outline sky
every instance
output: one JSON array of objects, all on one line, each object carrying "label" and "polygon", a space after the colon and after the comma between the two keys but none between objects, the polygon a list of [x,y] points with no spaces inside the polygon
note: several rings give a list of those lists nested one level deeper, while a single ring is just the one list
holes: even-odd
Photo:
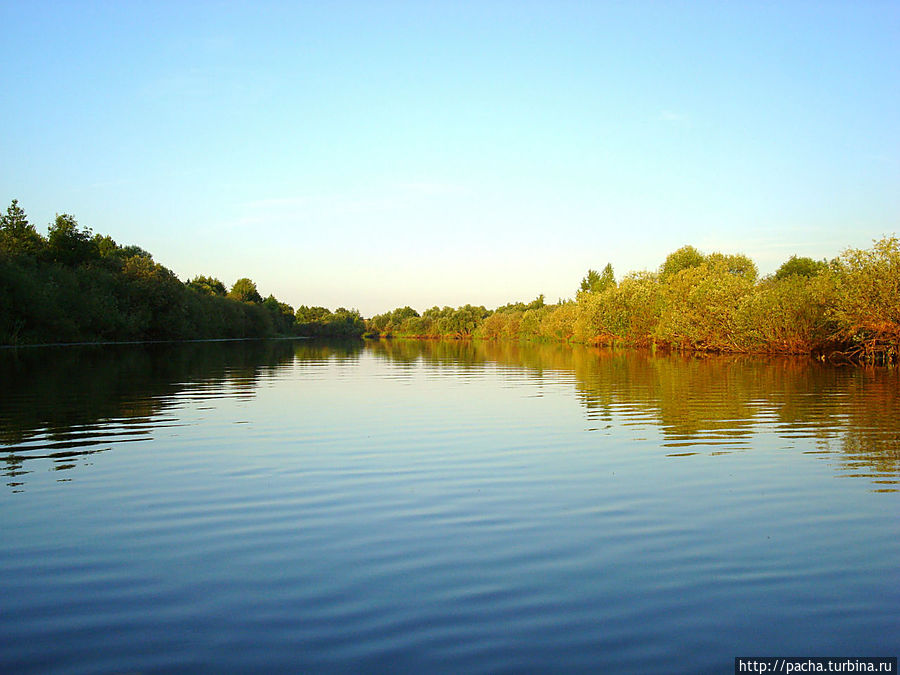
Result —
[{"label": "sky", "polygon": [[0,0],[0,84],[0,201],[17,200],[41,233],[57,213],[72,213],[83,227],[144,248],[184,280],[203,273],[229,284],[249,276],[262,292],[294,305],[358,308],[365,317],[401,306],[498,305],[545,295],[548,301],[572,297],[586,271],[612,262],[616,275],[658,268],[668,254],[687,243],[707,252],[746,253],[768,274],[793,254],[822,259],[900,231],[900,1],[716,2],[493,1],[221,2]]}]

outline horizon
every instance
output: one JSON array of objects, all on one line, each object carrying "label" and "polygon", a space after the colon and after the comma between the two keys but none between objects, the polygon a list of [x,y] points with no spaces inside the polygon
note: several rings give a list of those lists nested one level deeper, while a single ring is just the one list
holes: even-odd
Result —
[{"label": "horizon", "polygon": [[490,308],[535,298],[571,298],[588,269],[611,263],[619,280],[627,272],[657,269],[668,254],[687,244],[706,252],[744,253],[767,275],[792,255],[829,259],[899,231],[900,129],[894,113],[900,106],[894,66],[900,53],[900,6],[895,3],[762,5],[749,3],[519,4],[497,2],[471,7],[394,3],[240,7],[211,3],[134,5],[0,2],[0,16],[10,29],[0,51],[12,104],[4,106],[0,182],[42,234],[55,213],[69,213],[93,231],[145,249],[184,280],[209,274],[230,285],[243,276],[290,305],[357,308],[367,318],[400,307],[483,305]]}]

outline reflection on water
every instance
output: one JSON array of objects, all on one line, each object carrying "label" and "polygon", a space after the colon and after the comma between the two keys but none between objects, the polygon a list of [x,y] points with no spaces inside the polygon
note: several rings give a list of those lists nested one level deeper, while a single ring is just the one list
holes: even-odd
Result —
[{"label": "reflection on water", "polygon": [[589,431],[612,434],[620,427],[649,425],[661,431],[669,457],[686,457],[701,453],[717,455],[749,449],[753,435],[763,431],[774,433],[791,449],[791,439],[814,438],[816,450],[805,450],[808,454],[837,455],[841,474],[870,478],[878,491],[896,491],[900,475],[900,369],[850,368],[827,365],[805,358],[657,354],[636,350],[616,350],[500,342],[384,341],[368,345],[371,352],[396,362],[476,368],[491,364],[527,370],[530,378],[540,379],[545,372],[570,376],[586,414]]},{"label": "reflection on water", "polygon": [[277,341],[240,341],[236,342],[89,346],[0,350],[0,378],[4,390],[0,400],[0,448],[3,452],[8,486],[20,491],[30,470],[25,467],[26,460],[51,459],[55,471],[71,470],[94,455],[118,444],[151,440],[155,429],[179,423],[166,416],[166,410],[183,394],[195,399],[253,395],[260,380],[294,357],[293,343]]},{"label": "reflection on water", "polygon": [[261,381],[292,365],[313,367],[334,362],[356,364],[364,351],[401,369],[425,363],[435,371],[475,372],[494,365],[526,373],[529,380],[539,382],[546,372],[569,380],[585,410],[588,431],[609,435],[626,426],[658,428],[669,457],[687,457],[700,453],[719,455],[749,449],[753,436],[763,430],[777,435],[791,449],[793,439],[815,439],[815,448],[803,452],[838,457],[840,474],[871,479],[875,490],[896,491],[900,474],[900,385],[898,369],[834,367],[806,359],[735,356],[655,355],[648,352],[499,342],[390,340],[374,342],[250,341],[145,345],[113,345],[0,351],[0,380],[5,384],[0,403],[0,444],[8,486],[19,491],[24,486],[28,460],[50,459],[56,472],[74,468],[92,455],[119,444],[152,440],[154,429],[180,422],[166,417],[166,409],[186,396],[189,400],[252,397]]}]

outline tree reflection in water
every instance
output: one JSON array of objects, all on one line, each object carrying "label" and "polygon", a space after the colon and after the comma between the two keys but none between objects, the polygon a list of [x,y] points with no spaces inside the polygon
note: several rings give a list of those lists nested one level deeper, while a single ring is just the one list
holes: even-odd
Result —
[{"label": "tree reflection in water", "polygon": [[421,365],[438,374],[479,374],[495,367],[526,373],[530,381],[570,381],[587,417],[587,430],[602,432],[624,424],[657,429],[667,456],[682,457],[697,454],[722,454],[749,449],[754,436],[764,431],[776,435],[788,450],[799,439],[813,439],[814,448],[804,452],[839,458],[835,468],[840,474],[869,478],[877,490],[896,491],[900,477],[900,372],[894,368],[834,367],[805,358],[689,355],[510,342],[393,340],[347,343],[275,340],[127,345],[107,345],[9,350],[0,351],[0,445],[8,487],[21,489],[29,460],[50,459],[58,472],[74,468],[87,457],[118,444],[151,440],[156,427],[180,423],[171,409],[185,399],[254,397],[262,379],[277,376],[281,368],[316,366],[334,362],[352,367],[365,356],[389,362],[395,370],[411,373]]}]

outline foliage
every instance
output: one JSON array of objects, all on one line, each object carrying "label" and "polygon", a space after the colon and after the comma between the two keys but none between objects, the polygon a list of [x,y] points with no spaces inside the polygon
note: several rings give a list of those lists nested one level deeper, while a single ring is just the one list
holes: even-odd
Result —
[{"label": "foliage", "polygon": [[828,263],[824,261],[816,261],[808,257],[799,257],[793,254],[788,260],[783,263],[775,273],[775,279],[782,280],[794,276],[812,277],[828,270]]},{"label": "foliage", "polygon": [[420,314],[409,306],[405,306],[383,314],[373,316],[370,320],[366,322],[367,330],[370,334],[389,336],[400,329],[403,324],[407,319],[418,318]]},{"label": "foliage", "polygon": [[739,344],[744,351],[756,352],[804,354],[812,352],[829,343],[834,328],[828,317],[828,308],[834,297],[834,277],[825,274],[811,278],[804,275],[797,274],[765,281],[743,298],[734,315]]},{"label": "foliage", "polygon": [[654,332],[655,338],[674,347],[701,350],[740,351],[737,340],[734,314],[741,301],[753,288],[753,281],[745,276],[733,273],[724,260],[714,259],[696,266],[687,267],[667,278],[663,288],[665,302],[659,324]]},{"label": "foliage", "polygon": [[549,316],[554,310],[554,306],[545,305],[538,308],[532,308],[523,312],[519,323],[519,334],[521,339],[526,340],[538,340],[543,339],[542,336],[541,326],[545,318]]},{"label": "foliage", "polygon": [[29,257],[39,257],[46,247],[46,242],[29,222],[23,209],[19,207],[18,202],[14,198],[5,215],[0,216],[0,252],[9,255]]},{"label": "foliage", "polygon": [[263,302],[261,295],[259,294],[255,283],[250,279],[245,277],[237,280],[232,287],[227,297],[243,302],[250,302],[260,304]]},{"label": "foliage", "polygon": [[313,307],[307,307],[306,305],[302,305],[296,309],[295,319],[298,324],[301,324],[320,321],[331,314],[330,310],[324,307],[315,306]]},{"label": "foliage", "polygon": [[222,281],[215,277],[198,275],[191,279],[187,284],[188,287],[202,294],[212,296],[226,296],[226,288]]},{"label": "foliage", "polygon": [[600,273],[593,269],[588,269],[586,276],[582,280],[580,286],[580,291],[585,292],[591,292],[600,282]]},{"label": "foliage", "polygon": [[90,228],[79,228],[78,224],[74,217],[68,214],[58,214],[48,229],[47,249],[50,260],[70,266],[74,266],[95,260],[100,258],[100,251],[94,239]]},{"label": "foliage", "polygon": [[293,329],[295,322],[295,317],[294,310],[289,304],[278,301],[271,293],[262,303],[262,306],[270,313],[276,332],[284,334],[290,333]]},{"label": "foliage", "polygon": [[828,314],[836,323],[835,338],[852,343],[861,355],[868,360],[896,361],[900,352],[900,243],[896,237],[884,237],[868,250],[848,249],[836,261],[836,272],[838,281],[835,301]]},{"label": "foliage", "polygon": [[46,239],[36,232],[15,199],[0,220],[0,343],[6,344],[114,340],[162,340],[188,338],[264,337],[277,333],[288,334],[294,332],[294,309],[270,296],[264,304],[252,283],[247,295],[251,303],[225,297],[225,287],[217,278],[201,276],[184,285],[170,270],[153,261],[152,255],[137,245],[120,246],[109,236],[92,234],[90,228],[80,227],[73,215],[59,214],[50,225]]},{"label": "foliage", "polygon": [[534,309],[539,309],[545,306],[545,299],[543,294],[540,294],[532,301],[528,303],[520,302],[512,303],[499,307],[495,311],[495,313],[514,312],[523,312]]},{"label": "foliage", "polygon": [[576,305],[574,301],[565,301],[550,307],[541,317],[539,328],[540,337],[551,340],[567,341],[572,339],[575,331]]},{"label": "foliage", "polygon": [[484,306],[467,305],[456,308],[446,306],[442,308],[435,306],[424,311],[421,316],[410,307],[399,308],[388,313],[372,317],[367,323],[367,331],[373,335],[430,338],[450,338],[457,339],[474,337],[481,334],[482,323],[492,314]]},{"label": "foliage", "polygon": [[752,283],[758,278],[758,269],[755,263],[748,256],[741,254],[724,254],[715,252],[708,255],[705,262],[709,264],[725,271],[730,274],[740,277]]},{"label": "foliage", "polygon": [[660,277],[666,279],[684,270],[702,265],[706,260],[706,256],[692,246],[687,245],[670,254],[666,259],[660,268]]},{"label": "foliage", "polygon": [[434,307],[422,313],[423,318],[431,321],[431,335],[436,336],[459,338],[471,337],[482,322],[489,314],[485,307],[467,304],[456,309],[446,306],[442,308]]},{"label": "foliage", "polygon": [[664,301],[662,288],[657,275],[646,273],[632,273],[625,276],[620,284],[599,294],[587,294],[579,296],[575,338],[584,343],[647,345],[651,343],[662,312]]},{"label": "foliage", "polygon": [[602,292],[608,288],[615,285],[615,277],[612,265],[608,262],[601,274],[590,268],[586,275],[582,280],[580,286],[580,292],[585,293],[598,293]]},{"label": "foliage", "polygon": [[[545,340],[655,347],[703,351],[740,352],[842,354],[842,358],[860,357],[875,361],[896,361],[900,350],[900,243],[893,237],[877,242],[870,251],[848,250],[830,266],[794,257],[781,269],[788,273],[758,280],[757,266],[744,254],[702,253],[692,247],[684,247],[668,256],[659,273],[638,272],[599,287],[600,274],[586,276],[582,285],[601,290],[581,290],[575,300],[545,306],[542,296],[530,304],[510,303],[490,312],[467,305],[458,309],[432,307],[420,317],[412,316],[395,323],[390,313],[371,318],[367,327],[373,333],[423,337],[474,337],[490,340]],[[613,279],[610,266],[606,279]]]},{"label": "foliage", "polygon": [[366,331],[366,323],[358,311],[339,308],[333,312],[326,308],[301,306],[296,312],[296,325],[295,330],[298,335],[314,337],[360,338]]},{"label": "foliage", "polygon": [[338,308],[325,322],[326,329],[325,334],[334,337],[351,338],[358,338],[362,336],[365,331],[365,322],[358,310],[352,309]]},{"label": "foliage", "polygon": [[477,336],[486,339],[518,339],[520,332],[522,319],[524,312],[520,310],[506,309],[502,311],[499,309],[493,313],[486,317],[479,328]]},{"label": "foliage", "polygon": [[0,344],[105,340],[155,340],[210,337],[258,337],[277,334],[358,338],[363,335],[499,340],[552,340],[713,351],[832,354],[875,362],[897,362],[900,355],[900,243],[896,237],[885,237],[866,250],[849,249],[831,263],[793,256],[772,276],[759,280],[757,266],[744,254],[703,253],[688,245],[667,256],[658,273],[632,272],[616,283],[611,264],[600,273],[589,269],[575,300],[546,305],[543,294],[530,302],[510,303],[491,311],[482,306],[433,307],[421,313],[406,305],[365,321],[357,310],[302,305],[295,310],[270,294],[264,301],[251,279],[239,278],[228,293],[219,278],[199,275],[185,284],[138,245],[120,246],[111,237],[93,233],[68,214],[56,215],[45,237],[38,234],[15,199],[0,220]]}]

